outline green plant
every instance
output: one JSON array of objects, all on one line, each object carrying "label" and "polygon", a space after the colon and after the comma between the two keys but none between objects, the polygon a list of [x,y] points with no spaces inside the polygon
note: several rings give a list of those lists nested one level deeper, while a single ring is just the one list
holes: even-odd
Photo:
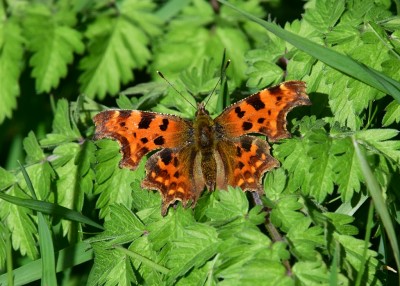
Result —
[{"label": "green plant", "polygon": [[[52,129],[47,133],[46,116],[33,121],[33,129],[23,141],[24,157],[19,146],[22,131],[15,137],[0,174],[0,267],[5,273],[0,276],[0,284],[24,284],[41,278],[43,283],[49,285],[75,279],[76,284],[163,284],[252,285],[267,281],[272,285],[314,284],[377,285],[393,283],[395,279],[384,265],[399,269],[399,196],[396,187],[399,181],[400,149],[398,126],[400,119],[399,28],[398,1],[346,1],[312,0],[307,2],[301,19],[287,21],[282,29],[272,21],[264,21],[267,5],[259,1],[169,1],[165,3],[137,0],[105,1],[64,1],[53,2],[29,2],[11,1],[0,4],[3,21],[0,27],[0,75],[4,82],[0,87],[0,122],[11,117],[19,94],[22,100],[33,96],[45,98],[40,105],[52,110]],[[109,140],[92,141],[93,129],[92,117],[104,107],[97,102],[124,89],[115,101],[120,108],[145,109],[171,113],[190,118],[195,110],[188,104],[203,100],[219,80],[224,48],[232,63],[224,80],[206,106],[213,115],[221,112],[223,100],[232,102],[266,86],[289,79],[305,80],[313,106],[292,111],[289,118],[293,138],[272,144],[272,153],[281,163],[282,167],[266,174],[264,182],[266,196],[262,198],[264,208],[254,204],[250,195],[235,189],[203,194],[194,210],[182,208],[179,204],[163,218],[160,213],[160,196],[156,192],[141,190],[140,182],[144,175],[144,161],[135,172],[117,167],[121,157],[118,144]],[[189,90],[188,102],[176,99],[176,93],[155,75],[160,69],[179,91]],[[15,117],[21,122],[36,118],[32,114],[20,115],[17,109]],[[45,97],[50,91],[57,99]],[[23,161],[22,167],[16,164],[18,158]],[[40,94],[31,95],[30,87]]]}]

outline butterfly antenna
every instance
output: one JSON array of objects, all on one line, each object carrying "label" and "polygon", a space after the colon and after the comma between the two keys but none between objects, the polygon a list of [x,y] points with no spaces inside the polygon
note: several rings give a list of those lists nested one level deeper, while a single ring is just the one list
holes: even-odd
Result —
[{"label": "butterfly antenna", "polygon": [[196,106],[193,105],[180,91],[176,89],[174,85],[168,80],[166,78],[160,71],[157,71],[157,74],[167,82],[169,86],[175,90],[181,97],[193,107],[196,109],[197,109]]},{"label": "butterfly antenna", "polygon": [[217,87],[225,76],[226,72],[227,69],[230,64],[231,60],[228,59],[222,71],[222,72],[221,76],[210,94],[210,95],[205,103],[204,107],[205,106],[208,104],[208,103],[211,97],[214,93]]}]

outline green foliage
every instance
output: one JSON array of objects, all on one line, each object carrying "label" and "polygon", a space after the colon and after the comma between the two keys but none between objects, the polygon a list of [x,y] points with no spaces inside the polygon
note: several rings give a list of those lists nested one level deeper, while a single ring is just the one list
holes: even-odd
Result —
[{"label": "green foliage", "polygon": [[[15,266],[15,284],[24,284],[43,278],[42,282],[54,284],[56,272],[65,271],[56,277],[59,284],[75,280],[77,285],[258,285],[267,282],[272,285],[378,285],[396,283],[382,265],[400,269],[398,239],[400,197],[398,193],[400,158],[399,124],[400,120],[400,76],[398,72],[400,57],[400,19],[392,9],[400,7],[389,1],[346,1],[310,0],[304,4],[304,11],[298,11],[298,19],[278,19],[285,27],[260,19],[278,9],[260,0],[242,1],[152,1],[148,0],[94,1],[55,1],[9,2],[0,4],[3,21],[0,25],[0,123],[9,117],[16,120],[2,125],[21,126],[24,104],[13,114],[19,95],[21,100],[34,96],[52,111],[52,122],[34,123],[34,131],[17,133],[21,147],[16,139],[2,142],[24,154],[22,168],[0,167],[0,273],[0,285],[8,284],[7,267]],[[94,142],[92,117],[105,107],[96,102],[120,93],[119,98],[106,101],[125,109],[147,109],[192,119],[197,102],[210,99],[206,107],[214,117],[221,111],[221,102],[233,102],[260,89],[287,79],[306,80],[312,106],[294,109],[288,116],[288,127],[293,137],[273,144],[270,152],[281,162],[281,167],[270,172],[264,178],[265,196],[261,196],[262,206],[255,204],[252,195],[233,188],[203,194],[194,209],[184,209],[180,203],[169,209],[167,216],[161,217],[161,199],[159,193],[140,189],[140,183],[145,174],[145,158],[135,171],[118,168],[121,157],[119,143],[104,139]],[[227,71],[227,83],[219,84],[224,49],[232,62]],[[160,69],[177,90],[172,89],[155,74]],[[3,150],[4,162],[16,161],[12,151]],[[79,269],[65,270],[90,260],[92,264]],[[284,10],[284,1],[274,1],[279,8]],[[50,93],[57,97],[48,101],[44,96]],[[368,217],[369,201],[375,206]],[[4,135],[14,134],[5,128]]]}]

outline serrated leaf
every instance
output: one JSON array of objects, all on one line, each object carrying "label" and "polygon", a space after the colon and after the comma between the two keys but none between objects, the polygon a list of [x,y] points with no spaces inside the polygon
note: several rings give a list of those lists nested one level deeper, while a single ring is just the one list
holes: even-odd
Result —
[{"label": "serrated leaf", "polygon": [[358,230],[355,226],[349,225],[354,221],[354,217],[344,214],[339,213],[335,213],[325,212],[327,213],[323,213],[323,215],[329,218],[331,223],[335,226],[335,228],[340,234],[349,235],[356,235],[358,234]]},{"label": "serrated leaf", "polygon": [[336,156],[333,157],[334,164],[333,169],[335,173],[335,182],[338,186],[338,191],[341,195],[342,201],[345,202],[349,202],[353,197],[353,192],[360,192],[360,183],[364,181],[362,175],[359,163],[350,139],[346,138],[345,140],[340,140],[338,139],[333,141],[333,146],[332,151]]},{"label": "serrated leaf", "polygon": [[227,191],[221,190],[216,193],[217,199],[212,207],[206,210],[206,214],[210,219],[215,220],[223,220],[232,219],[236,217],[243,217],[248,213],[249,203],[244,192],[238,188],[233,188],[229,187]]},{"label": "serrated leaf", "polygon": [[334,3],[328,0],[323,0],[321,1],[313,1],[308,3],[305,7],[307,11],[304,16],[304,20],[310,22],[314,27],[314,28],[323,33],[327,32],[331,28],[335,26],[343,12],[345,11],[345,1],[343,0],[337,1]]},{"label": "serrated leaf", "polygon": [[[325,264],[321,256],[317,255],[312,261],[297,261],[293,267],[293,272],[302,284],[303,285],[328,285],[330,281],[329,270]],[[341,274],[338,274],[341,285],[348,285],[349,283],[348,279]]]},{"label": "serrated leaf", "polygon": [[[143,172],[138,171],[134,172],[128,169],[119,169],[119,163],[121,159],[121,155],[119,152],[119,147],[117,142],[109,140],[99,140],[96,145],[103,147],[96,151],[96,155],[97,163],[95,169],[96,183],[94,191],[95,194],[101,194],[96,203],[96,207],[100,209],[100,217],[107,217],[109,213],[109,206],[113,204],[122,204],[130,207],[132,203],[132,194],[131,196],[132,189],[131,184],[143,176]],[[143,192],[143,190],[139,189],[133,191]]]},{"label": "serrated leaf", "polygon": [[[341,247],[345,249],[347,255],[343,258],[351,265],[344,265],[345,268],[349,269],[349,266],[354,267],[355,270],[360,268],[364,253],[364,245],[363,241],[361,241],[351,236],[336,234],[338,233],[334,233],[334,238],[340,243]],[[362,279],[362,284],[372,284],[376,277],[376,273],[378,266],[379,268],[379,263],[376,258],[377,254],[376,251],[368,250],[366,254],[368,258],[366,260],[368,265],[363,266],[367,271],[367,277],[363,276]]]},{"label": "serrated leaf", "polygon": [[44,159],[44,154],[36,138],[35,134],[31,131],[28,135],[24,140],[23,143],[25,151],[26,151],[27,155],[26,161],[32,163],[32,162],[36,162],[41,160]]},{"label": "serrated leaf", "polygon": [[324,231],[322,227],[316,226],[311,226],[311,219],[308,217],[302,217],[297,220],[297,222],[292,224],[287,234],[288,237],[292,244],[291,251],[293,251],[297,257],[301,257],[308,260],[313,260],[317,254],[317,250],[316,248],[324,246],[326,242],[326,238],[324,235]]},{"label": "serrated leaf", "polygon": [[[83,176],[79,171],[79,165],[75,165],[75,158],[78,154],[80,150],[79,144],[75,143],[66,143],[68,144],[61,145],[54,150],[54,155],[56,156],[69,158],[69,160],[55,169],[58,179],[56,182],[57,190],[57,203],[62,206],[80,212],[83,206],[84,193],[89,191],[82,189],[89,185],[84,181],[88,180],[92,180],[91,176]],[[73,234],[70,231],[75,222],[67,221],[63,220],[62,223],[64,236]]]},{"label": "serrated leaf", "polygon": [[9,18],[1,22],[0,27],[0,78],[2,79],[2,83],[0,86],[0,123],[2,123],[5,118],[11,118],[12,110],[17,106],[16,98],[20,92],[18,82],[22,67],[21,63],[23,54],[23,39],[21,35],[21,30],[17,23]]},{"label": "serrated leaf", "polygon": [[149,233],[149,239],[153,245],[153,250],[160,251],[164,247],[164,251],[170,249],[170,242],[182,236],[184,229],[195,222],[195,221],[190,211],[185,209],[181,205],[176,209],[169,209],[167,216],[153,222],[147,226]]},{"label": "serrated leaf", "polygon": [[400,121],[400,105],[398,102],[394,101],[392,101],[386,108],[386,112],[382,120],[382,123],[383,127],[386,127],[394,123],[394,122],[399,123]]},{"label": "serrated leaf", "polygon": [[[54,15],[54,11],[50,11],[50,7],[43,5],[31,5],[28,10],[24,23],[24,33],[28,41],[28,47],[33,54],[30,60],[30,64],[33,68],[32,75],[36,80],[35,84],[37,92],[48,92],[53,88],[57,87],[61,78],[65,77],[67,73],[67,65],[72,62],[74,53],[83,53],[84,47],[80,33],[71,27],[68,22],[69,15],[65,15],[62,10],[59,15]],[[67,19],[62,19],[63,16],[67,16]]]},{"label": "serrated leaf", "polygon": [[106,15],[99,16],[89,27],[86,33],[89,43],[88,49],[89,55],[81,60],[80,67],[84,71],[79,80],[81,85],[81,89],[88,97],[95,97],[104,98],[107,93],[114,95],[119,91],[121,83],[125,84],[133,78],[132,68],[141,68],[150,60],[150,52],[146,45],[149,43],[149,35],[153,35],[159,33],[159,21],[152,13],[154,5],[149,1],[128,0],[123,2],[119,8],[119,16],[113,17]]},{"label": "serrated leaf", "polygon": [[271,221],[275,226],[280,228],[284,231],[288,231],[293,225],[297,224],[297,221],[302,220],[303,216],[298,210],[302,208],[302,205],[295,196],[284,196],[279,199],[276,204],[272,210],[270,215]]},{"label": "serrated leaf", "polygon": [[217,231],[212,227],[201,224],[194,224],[187,227],[183,233],[184,235],[173,241],[170,255],[168,255],[168,261],[167,265],[172,271],[168,274],[168,281],[171,283],[175,281],[180,277],[185,275],[193,268],[198,268],[208,261],[211,257],[215,255],[219,246],[219,241]]},{"label": "serrated leaf", "polygon": [[12,184],[16,183],[16,179],[14,175],[6,170],[4,168],[0,167],[0,189],[6,189],[6,188],[11,186]]},{"label": "serrated leaf", "polygon": [[54,120],[52,125],[53,131],[40,141],[41,145],[50,146],[73,141],[80,139],[81,137],[80,133],[75,123],[71,119],[70,111],[68,101],[64,99],[60,99],[57,103],[57,107],[56,107]]},{"label": "serrated leaf", "polygon": [[310,189],[309,194],[315,197],[318,202],[322,202],[328,194],[333,193],[334,181],[333,163],[334,164],[332,153],[331,155],[332,142],[331,138],[327,136],[324,132],[316,132],[310,136],[310,143],[308,154],[313,160],[309,170],[311,174],[311,178],[309,187]]},{"label": "serrated leaf", "polygon": [[107,244],[102,242],[100,243],[94,243],[93,247],[95,254],[94,259],[94,263],[96,267],[92,267],[91,271],[88,278],[88,285],[130,285],[138,283],[135,276],[130,259],[125,253],[117,250],[110,250]]},{"label": "serrated leaf", "polygon": [[[290,176],[288,178],[288,190],[292,191],[296,191],[298,188],[302,188],[302,192],[307,195],[309,191],[308,187],[310,179],[310,172],[309,170],[313,161],[311,157],[307,155],[308,149],[308,141],[303,139],[293,138],[294,139],[287,140],[276,146],[274,146],[274,155],[278,160],[282,162],[282,167],[290,172]],[[294,149],[297,152],[293,152]]]},{"label": "serrated leaf", "polygon": [[[31,212],[29,209],[23,208],[11,203],[7,202],[3,200],[0,200],[0,215],[2,219],[5,223],[11,232],[12,236],[12,245],[15,250],[19,250],[23,256],[27,255],[30,259],[36,259],[38,256],[37,242],[36,239],[37,229],[31,217],[30,218]],[[26,194],[15,184],[7,193],[7,194],[18,197],[27,198]]]},{"label": "serrated leaf", "polygon": [[141,236],[145,231],[145,227],[141,221],[128,209],[122,205],[110,205],[110,210],[109,219],[105,223],[105,231],[101,234],[92,239],[92,241],[105,240],[111,248],[115,245],[122,245],[131,242]]},{"label": "serrated leaf", "polygon": [[368,129],[370,130],[360,131],[355,134],[355,137],[366,145],[368,148],[377,153],[381,153],[391,160],[395,161],[398,165],[400,162],[400,141],[396,140],[387,140],[396,136],[400,131],[393,129]]}]

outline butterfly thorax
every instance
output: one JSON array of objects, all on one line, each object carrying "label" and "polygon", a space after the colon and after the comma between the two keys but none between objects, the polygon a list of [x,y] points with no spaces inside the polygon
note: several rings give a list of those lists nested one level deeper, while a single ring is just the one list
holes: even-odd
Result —
[{"label": "butterfly thorax", "polygon": [[193,124],[194,130],[194,138],[196,149],[202,152],[203,154],[211,152],[214,147],[215,143],[215,128],[213,119],[210,116],[208,112],[205,108],[203,104],[198,104],[198,110],[196,113],[196,117]]}]

